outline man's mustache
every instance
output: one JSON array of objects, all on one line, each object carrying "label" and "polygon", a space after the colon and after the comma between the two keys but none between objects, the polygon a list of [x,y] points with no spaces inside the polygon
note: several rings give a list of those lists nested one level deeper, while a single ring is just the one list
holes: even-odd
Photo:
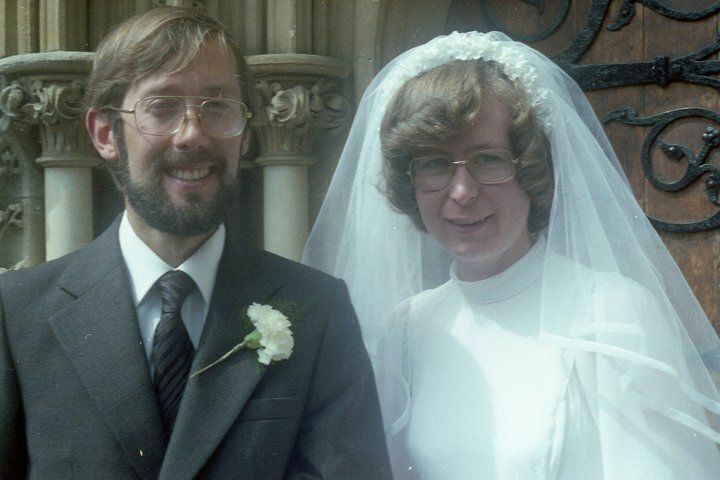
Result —
[{"label": "man's mustache", "polygon": [[160,171],[180,166],[190,166],[194,164],[200,164],[214,168],[219,171],[224,171],[227,166],[227,162],[225,158],[216,152],[206,151],[201,151],[189,153],[181,152],[171,152],[165,151],[159,158],[157,162],[154,162],[154,168]]}]

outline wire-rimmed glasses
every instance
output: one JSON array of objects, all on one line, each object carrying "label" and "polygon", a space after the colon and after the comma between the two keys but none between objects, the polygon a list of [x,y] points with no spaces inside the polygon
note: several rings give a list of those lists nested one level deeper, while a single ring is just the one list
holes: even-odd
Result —
[{"label": "wire-rimmed glasses", "polygon": [[409,164],[408,173],[414,186],[418,189],[424,191],[440,191],[449,185],[458,165],[464,165],[473,179],[481,184],[496,184],[505,182],[514,177],[516,172],[515,165],[516,161],[510,151],[503,149],[485,149],[475,151],[469,154],[465,160],[455,161],[441,155],[430,155],[414,158]]},{"label": "wire-rimmed glasses", "polygon": [[[167,136],[174,135],[182,129],[188,117],[188,109],[193,108],[197,110],[197,116],[204,132],[208,135],[216,137],[233,137],[242,133],[252,115],[247,106],[243,102],[227,98],[214,97],[180,96],[151,96],[138,99],[132,109],[111,108],[116,111],[134,115],[135,124],[138,131],[146,135],[159,136]],[[188,103],[189,99],[200,101],[200,105]]]}]

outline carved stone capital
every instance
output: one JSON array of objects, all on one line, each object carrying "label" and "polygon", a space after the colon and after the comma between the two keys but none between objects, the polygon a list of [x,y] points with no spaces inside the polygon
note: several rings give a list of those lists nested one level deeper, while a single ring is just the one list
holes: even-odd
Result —
[{"label": "carved stone capital", "polygon": [[26,77],[12,82],[0,91],[0,109],[5,116],[12,121],[17,122],[25,126],[41,124],[56,125],[65,120],[76,120],[83,111],[82,102],[84,91],[84,86],[82,80],[58,80],[54,84],[53,79],[32,77]]},{"label": "carved stone capital", "polygon": [[351,113],[350,103],[339,90],[338,81],[349,75],[349,68],[337,59],[315,55],[293,54],[274,54],[248,57],[248,63],[256,78],[261,101],[260,108],[252,123],[255,134],[259,142],[260,155],[257,163],[262,165],[275,164],[306,165],[313,163],[312,142],[315,134],[337,135],[346,125]]},{"label": "carved stone capital", "polygon": [[20,55],[0,60],[0,73],[5,79],[5,85],[0,91],[0,132],[24,134],[35,126],[39,127],[42,155],[36,162],[41,165],[93,167],[101,163],[95,156],[83,127],[83,101],[86,78],[91,66],[92,54],[85,52],[49,52],[47,53]]}]

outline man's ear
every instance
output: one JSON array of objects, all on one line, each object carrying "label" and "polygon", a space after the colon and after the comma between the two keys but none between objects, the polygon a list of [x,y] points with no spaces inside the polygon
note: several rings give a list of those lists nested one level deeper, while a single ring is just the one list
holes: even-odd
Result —
[{"label": "man's ear", "polygon": [[114,133],[112,129],[112,124],[108,114],[100,112],[94,108],[90,108],[86,114],[85,125],[95,147],[100,156],[107,161],[113,161],[119,159],[119,153]]},{"label": "man's ear", "polygon": [[243,139],[242,139],[240,155],[242,156],[244,155],[248,152],[251,142],[251,137],[252,137],[250,129],[248,127],[243,133]]}]

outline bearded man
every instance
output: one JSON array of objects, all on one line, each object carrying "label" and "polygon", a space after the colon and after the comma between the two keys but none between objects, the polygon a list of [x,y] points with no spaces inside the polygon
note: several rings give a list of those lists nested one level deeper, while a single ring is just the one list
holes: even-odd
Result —
[{"label": "bearded man", "polygon": [[86,247],[55,261],[0,276],[0,478],[67,479],[382,479],[390,476],[374,380],[355,316],[343,282],[248,245],[234,220],[239,157],[249,149],[253,84],[244,61],[219,23],[188,8],[156,8],[121,25],[99,45],[89,83],[86,127],[99,154],[104,159],[124,197],[125,211],[108,230]]}]

